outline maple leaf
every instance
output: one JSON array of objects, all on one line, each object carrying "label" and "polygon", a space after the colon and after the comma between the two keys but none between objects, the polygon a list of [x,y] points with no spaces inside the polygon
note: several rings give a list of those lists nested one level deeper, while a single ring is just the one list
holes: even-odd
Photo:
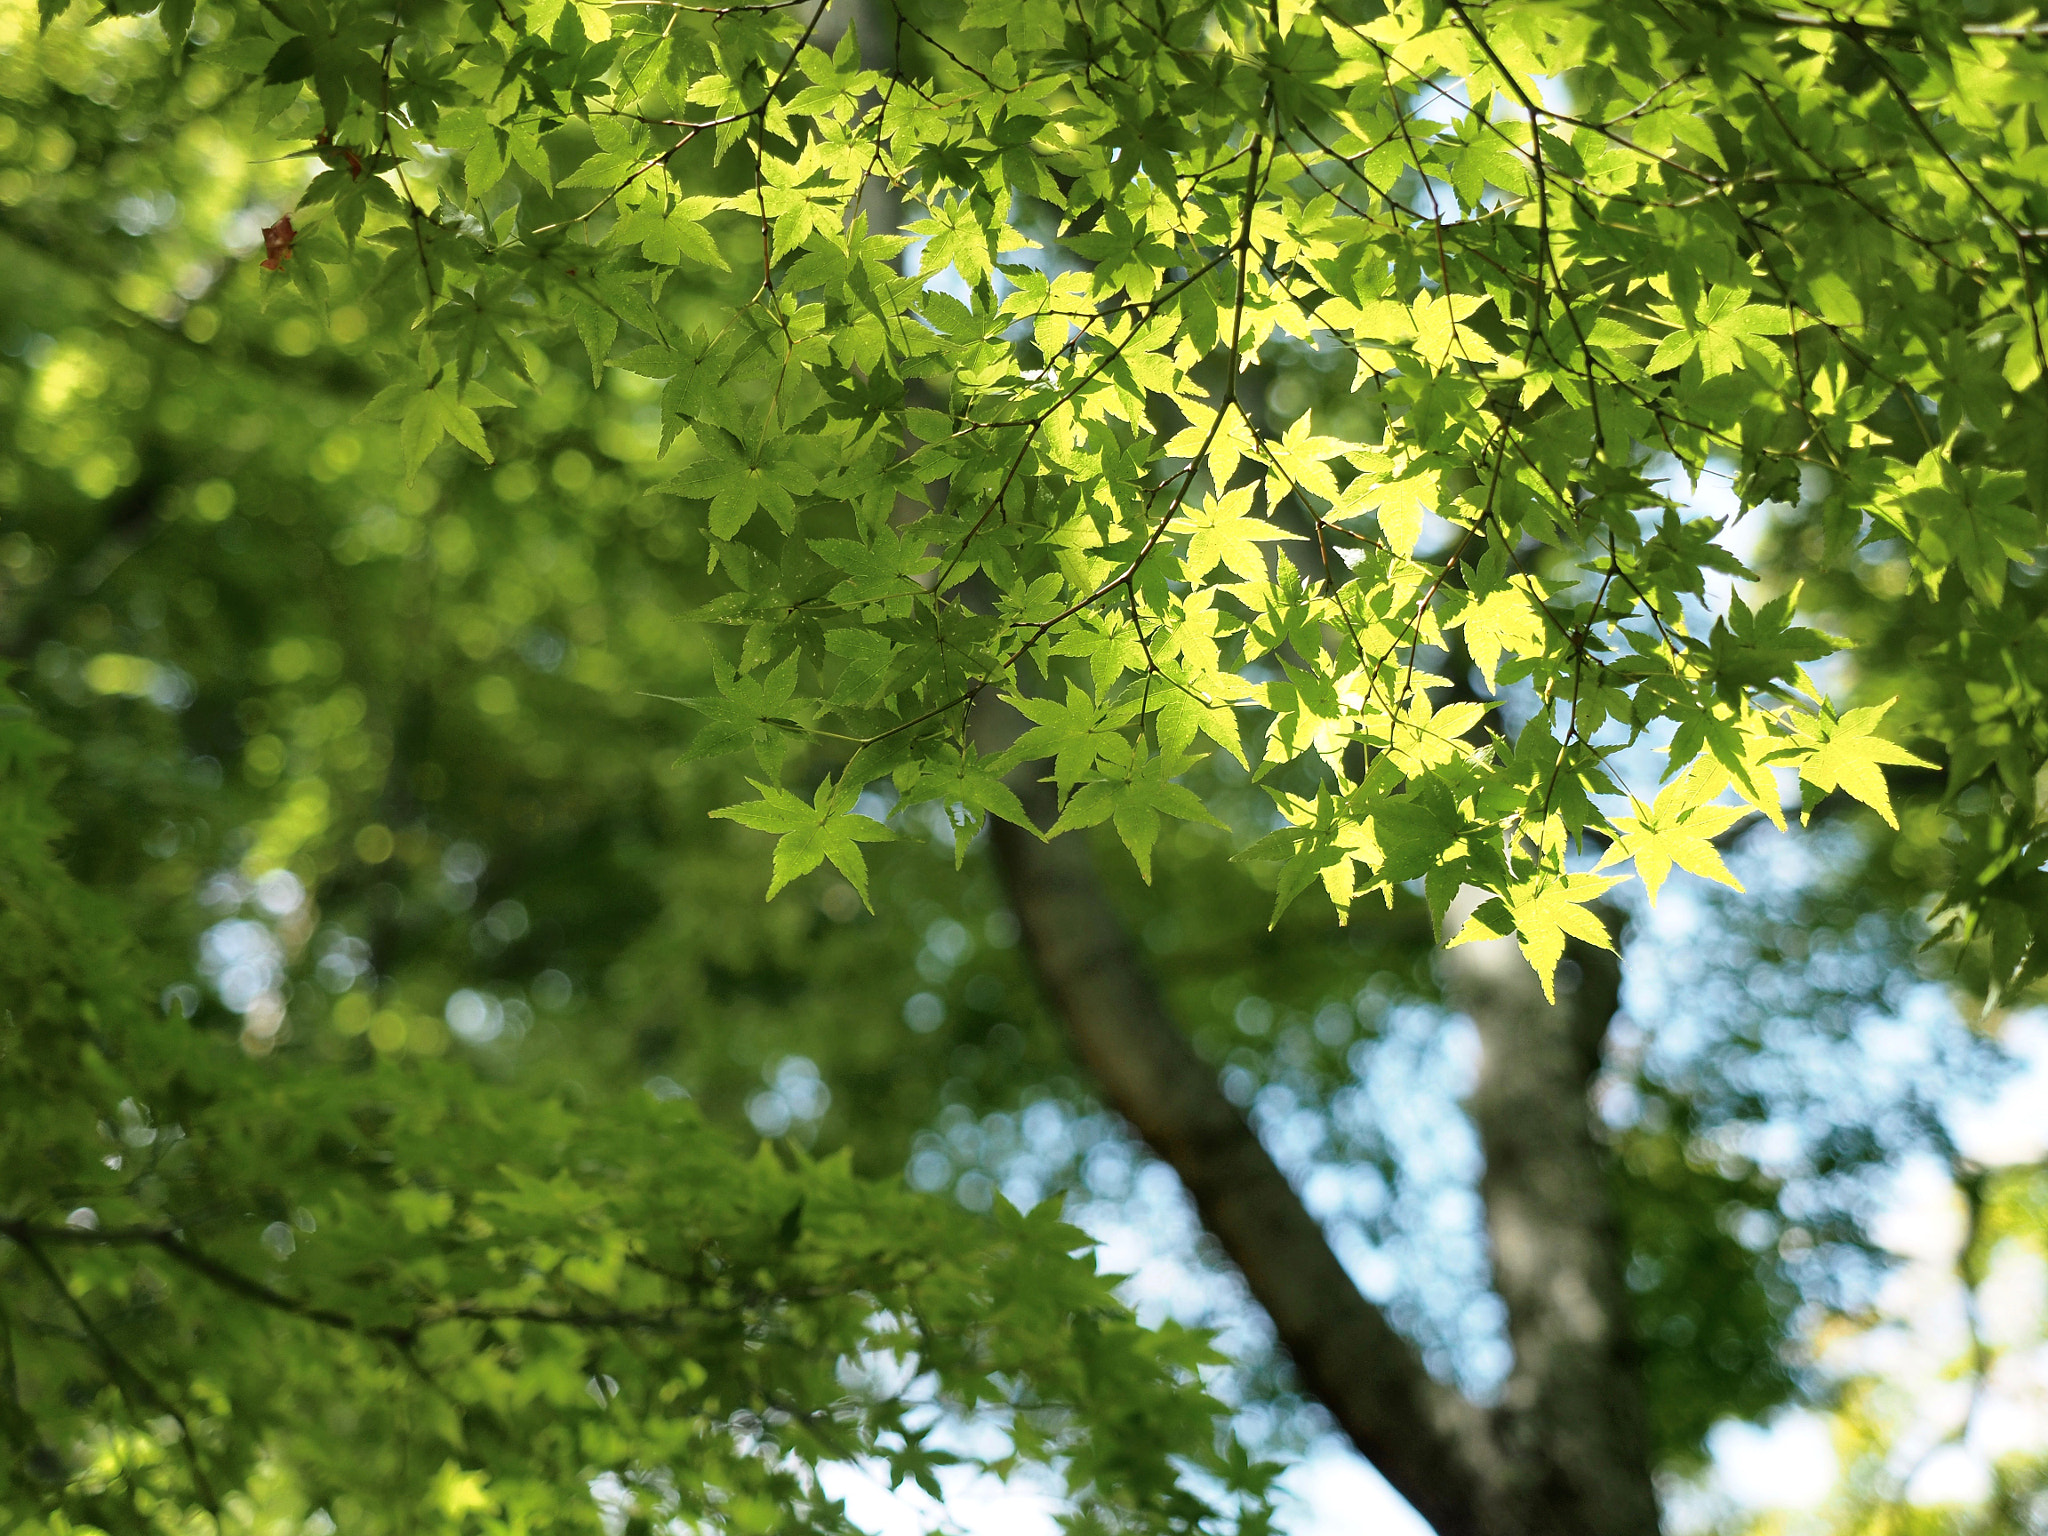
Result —
[{"label": "maple leaf", "polygon": [[662,199],[648,198],[620,219],[614,237],[621,243],[638,243],[648,261],[664,266],[675,266],[685,257],[718,270],[730,270],[703,220],[716,209],[722,200],[708,195],[679,199],[672,210],[664,207]]},{"label": "maple leaf", "polygon": [[903,794],[899,803],[904,806],[935,800],[943,804],[954,832],[956,868],[962,867],[969,846],[991,814],[1040,836],[1018,798],[996,771],[1002,760],[996,757],[954,761],[941,771],[924,773]]},{"label": "maple leaf", "polygon": [[1597,869],[1632,858],[1654,908],[1661,887],[1674,866],[1741,891],[1741,886],[1710,841],[1751,813],[1753,806],[1688,805],[1689,786],[1682,782],[1666,786],[1649,812],[1637,817],[1616,817],[1612,824],[1619,836],[1601,858]]},{"label": "maple leaf", "polygon": [[1491,690],[1502,655],[1528,657],[1542,654],[1551,632],[1542,603],[1542,592],[1532,578],[1523,575],[1505,576],[1506,554],[1496,548],[1479,563],[1466,594],[1468,605],[1442,622],[1445,629],[1463,626],[1468,652]]},{"label": "maple leaf", "polygon": [[1765,306],[1745,304],[1749,290],[1733,284],[1714,288],[1691,316],[1681,316],[1678,311],[1661,307],[1659,315],[1682,328],[1660,341],[1647,366],[1652,373],[1680,364],[1697,353],[1704,378],[1711,379],[1742,367],[1745,349],[1755,338],[1786,333],[1791,328],[1784,311]]},{"label": "maple leaf", "polygon": [[1135,859],[1147,884],[1151,879],[1151,855],[1164,815],[1224,828],[1226,824],[1214,816],[1190,788],[1173,781],[1172,775],[1190,766],[1185,760],[1175,763],[1155,756],[1138,765],[1126,779],[1097,779],[1078,790],[1046,837],[1113,819],[1118,834]]},{"label": "maple leaf", "polygon": [[682,761],[720,755],[751,745],[765,768],[776,772],[787,749],[786,733],[799,727],[790,717],[797,678],[797,656],[794,652],[768,673],[740,676],[721,661],[713,660],[713,677],[720,696],[686,698],[677,700],[706,718]]},{"label": "maple leaf", "polygon": [[[1171,688],[1155,714],[1156,738],[1162,752],[1180,753],[1191,745],[1198,734],[1205,736],[1225,750],[1243,766],[1249,766],[1244,749],[1237,715],[1229,705],[1204,696],[1185,682]],[[1230,681],[1220,677],[1203,683],[1213,688]]]},{"label": "maple leaf", "polygon": [[1890,489],[1879,496],[1875,511],[1914,543],[1920,568],[1932,588],[1938,589],[1942,575],[1951,564],[1960,570],[1974,593],[1993,604],[2002,599],[2008,561],[2028,559],[2036,538],[2035,517],[2018,499],[2025,491],[2025,476],[2016,472],[1986,471],[1980,467],[1959,468],[1944,449],[1932,449]]},{"label": "maple leaf", "polygon": [[1478,334],[1459,323],[1491,301],[1482,295],[1458,294],[1446,298],[1427,292],[1413,302],[1414,349],[1432,368],[1443,369],[1454,355],[1474,361],[1490,361],[1494,351]]},{"label": "maple leaf", "polygon": [[772,878],[768,893],[771,899],[793,880],[813,870],[829,858],[870,908],[865,861],[858,844],[895,838],[892,830],[868,817],[835,809],[836,788],[830,778],[820,784],[811,805],[787,790],[748,780],[762,794],[762,800],[716,809],[710,815],[731,820],[755,830],[779,834],[773,856]]},{"label": "maple leaf", "polygon": [[1048,699],[1013,695],[1009,701],[1033,723],[1002,756],[1003,768],[1051,756],[1054,762],[1053,782],[1062,789],[1085,776],[1104,753],[1122,741],[1116,733],[1137,713],[1136,700],[1106,706],[1098,704],[1070,679],[1064,704]]},{"label": "maple leaf", "polygon": [[[444,436],[451,436],[489,464],[493,457],[475,408],[458,396],[456,381],[451,373],[435,388],[418,393],[408,404],[400,423],[401,454],[410,480]],[[499,404],[505,403],[473,384],[466,394],[478,403]]]},{"label": "maple leaf", "polygon": [[288,214],[281,216],[275,223],[262,229],[261,233],[264,244],[265,258],[259,265],[265,270],[278,272],[283,262],[291,258],[297,233]]},{"label": "maple leaf", "polygon": [[1547,1002],[1555,1003],[1554,978],[1568,935],[1611,951],[1614,947],[1605,926],[1585,905],[1619,882],[1619,877],[1544,871],[1511,887],[1505,895],[1482,903],[1446,947],[1512,935],[1540,979]]},{"label": "maple leaf", "polygon": [[807,495],[816,489],[816,476],[791,458],[789,440],[772,438],[748,445],[715,427],[700,423],[696,431],[703,455],[686,466],[664,489],[686,497],[709,501],[709,529],[715,538],[730,540],[750,521],[755,511],[764,507],[786,532],[795,525],[795,495]]},{"label": "maple leaf", "polygon": [[[1295,421],[1278,440],[1269,439],[1265,445],[1268,456],[1280,474],[1274,478],[1282,492],[1294,486],[1334,503],[1340,495],[1333,473],[1325,462],[1346,452],[1352,445],[1344,438],[1311,435],[1309,415],[1304,414]],[[1273,485],[1268,486],[1269,503],[1277,499]]]},{"label": "maple leaf", "polygon": [[925,280],[951,266],[970,286],[985,277],[990,269],[990,234],[980,221],[988,212],[966,197],[946,202],[935,202],[928,210],[929,216],[905,225],[910,232],[925,238],[917,275]]},{"label": "maple leaf", "polygon": [[1202,453],[1206,443],[1207,463],[1215,486],[1227,486],[1246,453],[1256,454],[1259,450],[1257,439],[1240,406],[1231,401],[1224,409],[1224,420],[1218,424],[1216,410],[1197,401],[1184,399],[1178,404],[1191,423],[1166,444],[1164,451],[1168,457],[1193,458]]},{"label": "maple leaf", "polygon": [[494,459],[476,407],[505,406],[508,402],[474,379],[464,385],[453,368],[440,366],[429,344],[422,351],[422,362],[390,359],[390,370],[398,377],[369,402],[358,415],[359,420],[397,421],[403,467],[409,482],[444,437],[453,437],[489,464]]},{"label": "maple leaf", "polygon": [[[1839,648],[1839,643],[1819,631],[1789,624],[1801,592],[1798,584],[1753,612],[1739,595],[1732,596],[1728,614],[1717,618],[1704,649],[1706,672],[1726,702],[1733,704],[1745,696],[1799,676],[1799,663],[1827,656]],[[1695,655],[1702,649],[1694,642]]]},{"label": "maple leaf", "polygon": [[830,565],[848,574],[848,579],[837,584],[829,594],[832,602],[864,602],[919,589],[914,580],[939,564],[936,558],[926,554],[924,538],[884,529],[868,542],[839,538],[813,540],[812,549]]},{"label": "maple leaf", "polygon": [[1782,831],[1786,828],[1779,787],[1773,767],[1793,765],[1802,750],[1799,743],[1783,734],[1784,726],[1777,716],[1746,708],[1729,714],[1713,706],[1694,710],[1682,708],[1672,712],[1681,721],[1668,749],[1667,777],[1689,766],[1685,779],[1691,804],[1705,804],[1730,787]]},{"label": "maple leaf", "polygon": [[1347,486],[1332,508],[1332,519],[1341,519],[1370,509],[1375,513],[1385,545],[1392,553],[1405,557],[1412,554],[1421,536],[1425,516],[1436,512],[1443,501],[1440,469],[1417,469],[1411,460],[1376,461],[1372,456],[1354,454],[1351,459],[1363,471]]},{"label": "maple leaf", "polygon": [[1801,779],[1822,795],[1839,788],[1877,811],[1893,829],[1898,827],[1880,765],[1923,767],[1935,766],[1873,733],[1877,723],[1897,700],[1893,699],[1882,704],[1856,709],[1836,720],[1828,710],[1811,723],[1821,739],[1812,754],[1798,765]]},{"label": "maple leaf", "polygon": [[1268,573],[1260,544],[1285,539],[1292,536],[1250,512],[1255,488],[1247,486],[1222,497],[1207,496],[1199,507],[1177,519],[1173,530],[1191,535],[1184,560],[1186,577],[1195,581],[1207,576],[1220,562],[1243,581],[1263,581]]}]

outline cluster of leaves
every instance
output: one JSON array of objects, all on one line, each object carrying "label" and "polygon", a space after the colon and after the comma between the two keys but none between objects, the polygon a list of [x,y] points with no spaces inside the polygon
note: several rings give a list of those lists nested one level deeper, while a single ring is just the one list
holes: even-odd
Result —
[{"label": "cluster of leaves", "polygon": [[[714,1120],[745,1127],[742,1106],[785,1055],[811,1059],[834,1089],[829,1109],[800,1132],[847,1145],[869,1174],[895,1170],[949,1072],[945,1054],[1006,1018],[1034,1026],[1018,993],[956,1015],[924,1061],[905,1060],[902,999],[925,984],[910,967],[946,860],[913,847],[893,865],[887,917],[870,918],[837,882],[813,881],[805,902],[753,907],[770,862],[751,834],[704,819],[746,786],[720,762],[677,765],[678,711],[647,694],[712,690],[704,635],[672,617],[712,595],[701,546],[661,496],[641,381],[617,372],[596,392],[574,356],[533,361],[542,388],[493,433],[510,462],[493,469],[453,452],[406,484],[394,426],[351,421],[378,385],[350,355],[363,332],[406,323],[370,296],[320,310],[286,293],[264,306],[255,236],[304,176],[215,97],[222,80],[198,65],[160,90],[151,22],[61,23],[38,37],[32,7],[0,12],[0,230],[13,280],[0,308],[0,645],[44,721],[74,744],[74,770],[59,786],[72,868],[91,886],[134,893],[133,919],[208,1027],[241,1027],[247,998],[216,1002],[216,941],[269,933],[289,1013],[266,1043],[332,1058],[470,1055],[530,1063],[563,1049],[569,1075],[634,1083],[660,1071],[687,1085]],[[468,1043],[447,1028],[443,1005],[463,987],[508,1010],[494,1040]],[[284,869],[301,884],[303,909],[272,912],[250,888]],[[252,246],[244,262],[221,251],[224,226]],[[985,947],[961,984],[1010,959]]]},{"label": "cluster of leaves", "polygon": [[1049,1464],[1065,1471],[1073,1519],[1088,1529],[1198,1529],[1224,1516],[1188,1490],[1180,1467],[1197,1464],[1257,1506],[1266,1471],[1217,1450],[1215,1405],[1192,1380],[1215,1357],[1199,1334],[1139,1327],[1050,1207],[987,1219],[853,1175],[847,1158],[787,1163],[766,1149],[748,1162],[688,1104],[509,1094],[460,1067],[286,1072],[145,1003],[116,908],[78,887],[49,853],[48,764],[60,745],[9,698],[0,866],[0,1095],[10,1107],[0,1145],[0,1261],[9,1515],[84,1520],[105,1529],[165,1530],[244,1483],[260,1462],[287,1469],[303,1501],[366,1530],[441,1525],[601,1527],[588,1484],[608,1473],[645,1518],[730,1519],[756,1528],[844,1529],[844,1511],[816,1480],[823,1462],[867,1462],[937,1492],[935,1470],[962,1458],[926,1440],[941,1417],[964,1417],[1003,1431],[998,1471]]},{"label": "cluster of leaves", "polygon": [[[832,859],[856,873],[854,801],[885,774],[905,800],[941,799],[959,822],[1020,814],[998,781],[1023,756],[1056,756],[1066,827],[1110,821],[1144,864],[1163,818],[1204,814],[1177,779],[1218,751],[1257,771],[1287,825],[1255,855],[1285,859],[1281,903],[1318,878],[1337,904],[1423,880],[1439,918],[1461,884],[1492,894],[1472,934],[1514,931],[1545,973],[1608,880],[1565,867],[1586,836],[1659,869],[1724,826],[1727,793],[1779,820],[1777,768],[1892,814],[1880,766],[1919,761],[1875,734],[1883,705],[1844,712],[1800,668],[1836,647],[1793,621],[1794,595],[1702,620],[1708,573],[1745,574],[1667,483],[1730,475],[1745,506],[1815,491],[1835,545],[1896,533],[1931,587],[1956,570],[1967,630],[1997,630],[2008,565],[2039,547],[2042,319],[2026,244],[2038,218],[2037,38],[1928,7],[1809,14],[1627,6],[979,4],[941,16],[904,5],[870,23],[893,34],[896,68],[863,69],[851,30],[825,52],[826,11],[779,8],[539,5],[246,13],[200,57],[249,73],[261,105],[335,163],[306,190],[291,282],[413,286],[422,333],[376,408],[400,421],[409,465],[448,437],[489,454],[481,411],[516,397],[533,337],[573,329],[592,360],[662,380],[662,436],[683,445],[674,494],[704,504],[711,559],[732,590],[702,616],[744,626],[741,659],[710,709],[720,746],[748,738],[772,775],[795,740],[857,748],[802,816],[772,797],[744,819],[790,838],[783,876]],[[1961,752],[1953,715],[1911,722],[1950,751],[1958,791],[1986,772],[2026,786],[2027,807],[1974,822],[1963,913],[2031,878],[2033,733],[2024,700],[1984,705],[2005,749]],[[1343,353],[1369,417],[1277,429],[1239,395],[1253,358],[1291,345]],[[665,288],[741,266],[755,292],[686,329],[657,312]],[[978,738],[969,716],[1003,697],[1038,724],[1015,748]],[[1664,793],[1624,778],[1617,754],[1640,739],[1665,750]],[[906,235],[870,227],[874,188],[917,205]],[[1445,652],[1468,654],[1484,687],[1438,670]],[[1509,730],[1501,690],[1531,698],[1534,716]]]}]

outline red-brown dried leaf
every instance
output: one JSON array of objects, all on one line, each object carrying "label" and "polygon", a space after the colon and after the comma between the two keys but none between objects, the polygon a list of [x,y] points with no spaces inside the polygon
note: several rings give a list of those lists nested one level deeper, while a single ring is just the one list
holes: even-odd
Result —
[{"label": "red-brown dried leaf", "polygon": [[277,271],[283,262],[292,256],[296,232],[288,215],[282,215],[276,223],[262,230],[266,259],[260,264],[264,270]]}]

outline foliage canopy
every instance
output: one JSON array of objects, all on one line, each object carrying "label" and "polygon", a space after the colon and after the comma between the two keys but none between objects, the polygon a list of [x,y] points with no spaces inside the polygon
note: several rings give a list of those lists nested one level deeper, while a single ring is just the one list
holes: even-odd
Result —
[{"label": "foliage canopy", "polygon": [[1185,1485],[1190,1462],[1256,1503],[1267,1472],[1217,1450],[1213,1403],[1192,1379],[1215,1356],[1200,1334],[1140,1328],[1049,1203],[989,1219],[854,1176],[848,1155],[788,1165],[766,1146],[748,1163],[693,1108],[646,1095],[582,1106],[570,1094],[517,1095],[453,1062],[269,1073],[176,1014],[152,1020],[113,908],[76,886],[43,845],[59,828],[43,794],[56,741],[10,703],[4,730],[0,938],[8,1012],[0,1043],[7,1205],[0,1232],[17,1254],[0,1327],[9,1520],[51,1510],[104,1529],[182,1530],[197,1511],[249,1521],[325,1517],[354,1528],[604,1528],[603,1480],[618,1518],[734,1523],[746,1529],[848,1529],[843,1508],[816,1480],[819,1463],[867,1461],[938,1495],[934,1472],[963,1458],[925,1443],[936,1412],[999,1429],[1007,1449],[997,1463],[1061,1466],[1081,1529],[1192,1529],[1222,1515]]},{"label": "foliage canopy", "polygon": [[[1709,573],[1747,574],[1673,481],[1727,478],[1739,503],[1816,502],[1827,554],[1896,539],[1922,592],[1952,606],[1955,635],[1925,658],[1951,703],[1911,724],[1946,756],[1953,792],[1989,778],[1950,897],[1963,933],[1989,923],[2002,981],[2027,966],[2041,736],[2026,667],[2013,665],[2008,570],[2039,544],[2043,301],[2034,273],[2041,55],[2031,31],[1940,7],[1787,14],[1735,6],[1005,5],[877,19],[913,72],[865,70],[851,29],[827,52],[813,7],[541,6],[247,11],[190,56],[245,75],[260,113],[326,163],[274,240],[273,264],[301,292],[406,292],[418,325],[369,411],[397,422],[409,471],[448,439],[490,457],[483,415],[520,398],[535,338],[573,328],[592,362],[661,380],[661,433],[731,591],[698,615],[742,630],[699,750],[751,746],[773,780],[796,743],[844,743],[847,760],[802,804],[771,783],[737,818],[780,836],[776,884],[828,860],[863,885],[861,793],[886,775],[903,801],[939,800],[962,826],[1023,813],[999,780],[1026,757],[1053,756],[1065,828],[1111,822],[1144,868],[1164,819],[1206,814],[1179,777],[1216,752],[1258,774],[1286,822],[1250,856],[1285,859],[1280,904],[1318,877],[1338,907],[1421,880],[1438,919],[1463,884],[1491,893],[1466,936],[1512,932],[1546,975],[1569,934],[1603,940],[1585,905],[1613,882],[1565,863],[1586,835],[1651,870],[1707,863],[1724,793],[1781,822],[1773,768],[1796,769],[1809,805],[1838,789],[1894,819],[1882,768],[1922,761],[1879,734],[1884,702],[1846,711],[1803,670],[1837,644],[1795,620],[1796,592],[1700,618]],[[1247,410],[1239,382],[1259,354],[1292,346],[1351,376],[1343,408],[1281,424]],[[976,740],[974,709],[1000,696],[1033,723],[1012,747]],[[876,187],[917,204],[904,234],[872,228]],[[1661,792],[1619,760],[1640,739],[1664,750]],[[1477,669],[1483,691],[1439,670],[1447,650]]]}]

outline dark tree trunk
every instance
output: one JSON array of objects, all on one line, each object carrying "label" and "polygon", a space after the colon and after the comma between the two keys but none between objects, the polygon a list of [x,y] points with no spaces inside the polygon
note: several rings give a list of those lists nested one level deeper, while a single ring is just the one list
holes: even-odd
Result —
[{"label": "dark tree trunk", "polygon": [[1468,1105],[1485,1155],[1481,1186],[1496,1286],[1506,1306],[1514,1364],[1493,1421],[1502,1456],[1500,1481],[1488,1493],[1515,1530],[1546,1536],[1638,1536],[1658,1529],[1640,1372],[1630,1333],[1621,1248],[1602,1150],[1594,1138],[1588,1095],[1607,1027],[1618,1005],[1619,969],[1611,955],[1576,945],[1558,980],[1558,1005],[1546,1004],[1535,974],[1509,939],[1450,949],[1441,962],[1450,1002],[1474,1020],[1483,1047],[1479,1081]]},{"label": "dark tree trunk", "polygon": [[[1070,836],[1043,843],[1020,829],[998,824],[994,835],[1005,884],[1035,969],[1080,1055],[1112,1105],[1180,1176],[1209,1231],[1219,1239],[1271,1320],[1309,1392],[1327,1407],[1357,1448],[1445,1536],[1480,1532],[1469,1497],[1474,1452],[1484,1452],[1485,1424],[1480,1412],[1429,1377],[1413,1350],[1358,1291],[1284,1176],[1171,1018],[1100,884],[1085,840]],[[1029,785],[1035,799],[1049,799],[1042,786]],[[1051,807],[1026,805],[1043,819]]]},{"label": "dark tree trunk", "polygon": [[[1108,1101],[1184,1182],[1200,1214],[1269,1316],[1307,1391],[1329,1411],[1356,1449],[1444,1536],[1654,1536],[1658,1522],[1642,1419],[1640,1375],[1628,1348],[1620,1252],[1586,1094],[1615,998],[1614,973],[1581,956],[1583,983],[1550,1008],[1520,955],[1478,945],[1451,952],[1445,967],[1454,1002],[1477,1022],[1486,1058],[1471,1107],[1488,1160],[1482,1187],[1516,1361],[1500,1406],[1485,1409],[1428,1376],[1417,1354],[1346,1274],[1315,1220],[1176,1024],[1097,876],[1086,840],[1073,834],[1046,842],[999,822],[991,831],[998,865],[1039,981]],[[1053,819],[1050,789],[1018,778],[1011,781],[1041,825]]]}]

